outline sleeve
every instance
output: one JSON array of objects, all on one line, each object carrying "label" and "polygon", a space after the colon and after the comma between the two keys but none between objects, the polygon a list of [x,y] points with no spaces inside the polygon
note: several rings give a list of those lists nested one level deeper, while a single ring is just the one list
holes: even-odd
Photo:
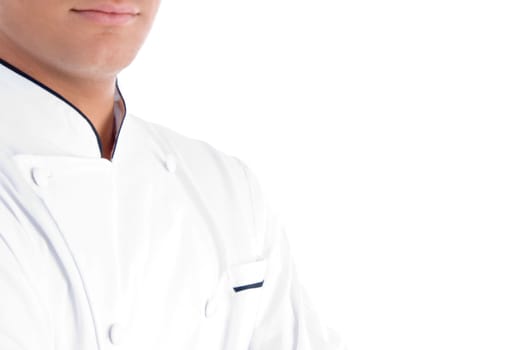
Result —
[{"label": "sleeve", "polygon": [[339,334],[325,326],[315,309],[304,287],[298,279],[295,262],[291,254],[289,243],[283,224],[264,197],[261,186],[256,176],[246,165],[242,163],[251,189],[255,223],[258,228],[262,250],[260,254],[267,258],[267,269],[260,307],[249,350],[348,350]]},{"label": "sleeve", "polygon": [[0,231],[0,350],[30,350],[39,349],[43,350],[52,349],[52,336],[46,316],[38,297],[27,275],[21,260],[16,254],[9,240]]}]

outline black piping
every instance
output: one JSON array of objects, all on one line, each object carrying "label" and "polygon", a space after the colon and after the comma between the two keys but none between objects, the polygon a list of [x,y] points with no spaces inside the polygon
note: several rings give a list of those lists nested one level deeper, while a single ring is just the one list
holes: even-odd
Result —
[{"label": "black piping", "polygon": [[[89,119],[81,110],[59,93],[45,84],[13,65],[1,58],[0,59],[0,63],[7,68],[37,85],[64,102],[71,107],[83,117],[87,121],[90,126],[96,137],[99,149],[100,157],[103,158],[103,148],[101,140],[99,135],[96,129],[92,123]],[[124,113],[122,123],[126,115],[126,105],[123,97]],[[116,146],[116,140],[115,140],[111,158],[113,158],[113,154],[115,150]],[[116,81],[116,87],[118,90],[118,85]],[[119,129],[119,135],[120,133],[120,127]],[[120,89],[119,92],[120,95]]]},{"label": "black piping", "polygon": [[258,288],[262,287],[264,282],[265,281],[261,281],[261,282],[251,284],[235,287],[233,287],[233,288],[236,293],[247,289]]}]

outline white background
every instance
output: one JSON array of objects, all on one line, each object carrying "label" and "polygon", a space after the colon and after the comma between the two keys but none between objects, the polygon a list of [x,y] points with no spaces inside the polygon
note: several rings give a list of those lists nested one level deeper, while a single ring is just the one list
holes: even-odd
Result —
[{"label": "white background", "polygon": [[164,0],[150,36],[135,62],[120,75],[120,83],[130,111],[147,120],[163,124],[185,135],[207,141],[216,148],[244,160],[257,175],[270,202],[285,223],[302,282],[326,323],[341,333],[351,349],[526,349],[526,112],[526,14],[520,1],[349,1],[326,0],[212,1]]}]

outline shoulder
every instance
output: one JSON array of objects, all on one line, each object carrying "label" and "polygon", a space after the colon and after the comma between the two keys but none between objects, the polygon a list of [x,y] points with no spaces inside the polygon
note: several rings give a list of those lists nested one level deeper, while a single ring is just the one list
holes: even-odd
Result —
[{"label": "shoulder", "polygon": [[236,156],[228,153],[220,149],[206,141],[185,135],[165,125],[143,119],[134,115],[130,115],[126,117],[132,119],[133,123],[143,132],[147,133],[146,137],[152,141],[165,152],[173,153],[177,155],[179,162],[183,162],[188,169],[194,172],[199,172],[212,170],[225,173],[227,172],[231,175],[237,172],[243,173],[246,167],[246,163]]},{"label": "shoulder", "polygon": [[177,165],[177,172],[187,189],[199,197],[219,222],[242,220],[238,224],[245,227],[250,226],[250,230],[260,240],[264,230],[264,224],[266,213],[266,204],[263,198],[259,181],[254,172],[248,164],[237,156],[230,154],[203,140],[190,137],[174,130],[167,126],[132,116],[135,123],[147,134],[145,138],[151,140],[157,146],[162,148],[161,154],[175,154]]}]

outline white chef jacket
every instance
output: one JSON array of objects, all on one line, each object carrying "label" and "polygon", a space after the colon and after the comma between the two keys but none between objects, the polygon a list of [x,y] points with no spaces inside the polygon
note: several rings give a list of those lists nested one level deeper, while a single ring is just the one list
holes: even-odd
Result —
[{"label": "white chef jacket", "polygon": [[125,104],[116,84],[115,127],[116,141],[111,161],[102,157],[100,138],[89,119],[64,97],[4,60],[0,62],[0,350],[173,350],[177,349],[224,350],[328,350],[345,348],[340,337],[323,325],[298,281],[283,227],[265,200],[255,175],[240,158],[223,153],[205,142],[184,136],[166,127],[146,121],[126,112]]}]

